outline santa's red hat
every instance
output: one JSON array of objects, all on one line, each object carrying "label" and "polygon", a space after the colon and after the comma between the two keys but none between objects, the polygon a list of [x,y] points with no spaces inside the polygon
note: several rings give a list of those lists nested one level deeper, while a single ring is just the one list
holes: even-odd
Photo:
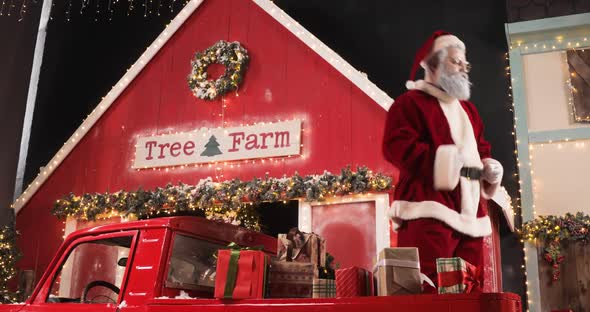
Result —
[{"label": "santa's red hat", "polygon": [[425,60],[433,54],[443,49],[451,46],[455,46],[465,50],[465,44],[457,37],[448,32],[440,30],[437,30],[431,35],[418,51],[415,57],[413,65],[410,73],[410,77],[405,86],[409,89],[415,89],[415,78],[418,68],[421,67],[426,68]]}]

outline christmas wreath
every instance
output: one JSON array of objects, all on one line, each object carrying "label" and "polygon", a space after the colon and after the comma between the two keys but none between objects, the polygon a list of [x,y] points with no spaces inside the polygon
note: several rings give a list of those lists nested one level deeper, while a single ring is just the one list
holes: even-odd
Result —
[{"label": "christmas wreath", "polygon": [[[249,61],[249,56],[246,49],[241,46],[239,42],[228,42],[221,40],[212,46],[203,51],[196,52],[193,60],[191,61],[192,67],[191,73],[188,77],[188,83],[189,87],[195,96],[201,99],[208,100],[212,100],[233,90],[237,89],[242,80]],[[225,66],[225,71],[218,79],[214,80],[208,79],[207,69],[212,63],[217,63]]]},{"label": "christmas wreath", "polygon": [[590,216],[578,211],[576,214],[567,213],[565,216],[556,216],[552,215],[544,216],[539,216],[533,220],[526,222],[519,231],[521,239],[543,244],[544,252],[543,258],[552,266],[552,281],[558,281],[560,274],[560,265],[565,259],[561,248],[564,243],[571,242],[579,242],[586,243],[590,242]]}]

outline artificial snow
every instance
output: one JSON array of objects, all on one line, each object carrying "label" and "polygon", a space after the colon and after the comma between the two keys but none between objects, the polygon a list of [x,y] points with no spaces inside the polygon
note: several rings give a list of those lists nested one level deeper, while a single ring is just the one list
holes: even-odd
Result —
[{"label": "artificial snow", "polygon": [[176,299],[196,299],[194,298],[189,296],[189,294],[182,290],[181,290],[179,295],[173,298]]}]

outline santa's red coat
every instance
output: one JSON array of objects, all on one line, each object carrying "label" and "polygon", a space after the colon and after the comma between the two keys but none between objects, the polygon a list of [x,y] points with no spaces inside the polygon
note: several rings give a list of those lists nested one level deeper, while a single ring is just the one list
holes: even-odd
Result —
[{"label": "santa's red coat", "polygon": [[[432,86],[424,83],[416,90],[411,90],[398,97],[388,112],[383,145],[384,156],[400,170],[400,176],[394,192],[394,200],[389,214],[398,226],[404,220],[424,218],[433,218],[442,221],[458,232],[474,237],[485,236],[491,234],[491,226],[487,211],[485,200],[491,197],[498,186],[476,180],[459,177],[459,167],[454,163],[458,154],[465,161],[464,166],[483,168],[486,162],[498,162],[490,158],[490,145],[484,138],[484,127],[476,108],[471,102],[449,98],[447,94]],[[440,189],[448,186],[448,190]]]}]

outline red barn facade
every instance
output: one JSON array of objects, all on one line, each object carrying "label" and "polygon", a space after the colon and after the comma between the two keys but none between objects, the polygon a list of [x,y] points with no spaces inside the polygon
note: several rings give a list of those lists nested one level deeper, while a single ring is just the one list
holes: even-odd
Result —
[{"label": "red barn facade", "polygon": [[[336,173],[348,165],[365,166],[374,171],[397,177],[397,170],[382,157],[381,144],[386,113],[393,100],[345,61],[268,0],[192,0],[112,89],[14,204],[17,214],[17,227],[21,234],[19,246],[24,255],[19,266],[23,269],[33,269],[39,278],[62,240],[65,225],[51,214],[51,208],[57,199],[71,192],[78,194],[124,190],[153,189],[171,183],[195,184],[209,176],[219,181],[233,179],[250,180],[256,177],[293,175],[322,174],[325,170]],[[257,125],[275,124],[294,120],[301,121],[300,155],[243,159],[143,169],[134,168],[138,138],[195,131],[201,129],[224,129]],[[220,40],[240,42],[248,51],[250,61],[244,80],[238,90],[212,100],[201,100],[194,96],[186,84],[194,52],[204,50]],[[391,199],[389,194],[378,194],[367,199],[351,199],[331,202],[341,209],[361,209],[351,214],[372,220],[368,227],[357,229],[374,244],[366,249],[375,252],[389,244],[389,233],[383,207],[387,207]],[[305,231],[320,229],[323,211],[312,209],[323,205],[301,203],[299,222]],[[339,227],[327,226],[332,232]],[[363,263],[373,259],[365,258]]]}]

